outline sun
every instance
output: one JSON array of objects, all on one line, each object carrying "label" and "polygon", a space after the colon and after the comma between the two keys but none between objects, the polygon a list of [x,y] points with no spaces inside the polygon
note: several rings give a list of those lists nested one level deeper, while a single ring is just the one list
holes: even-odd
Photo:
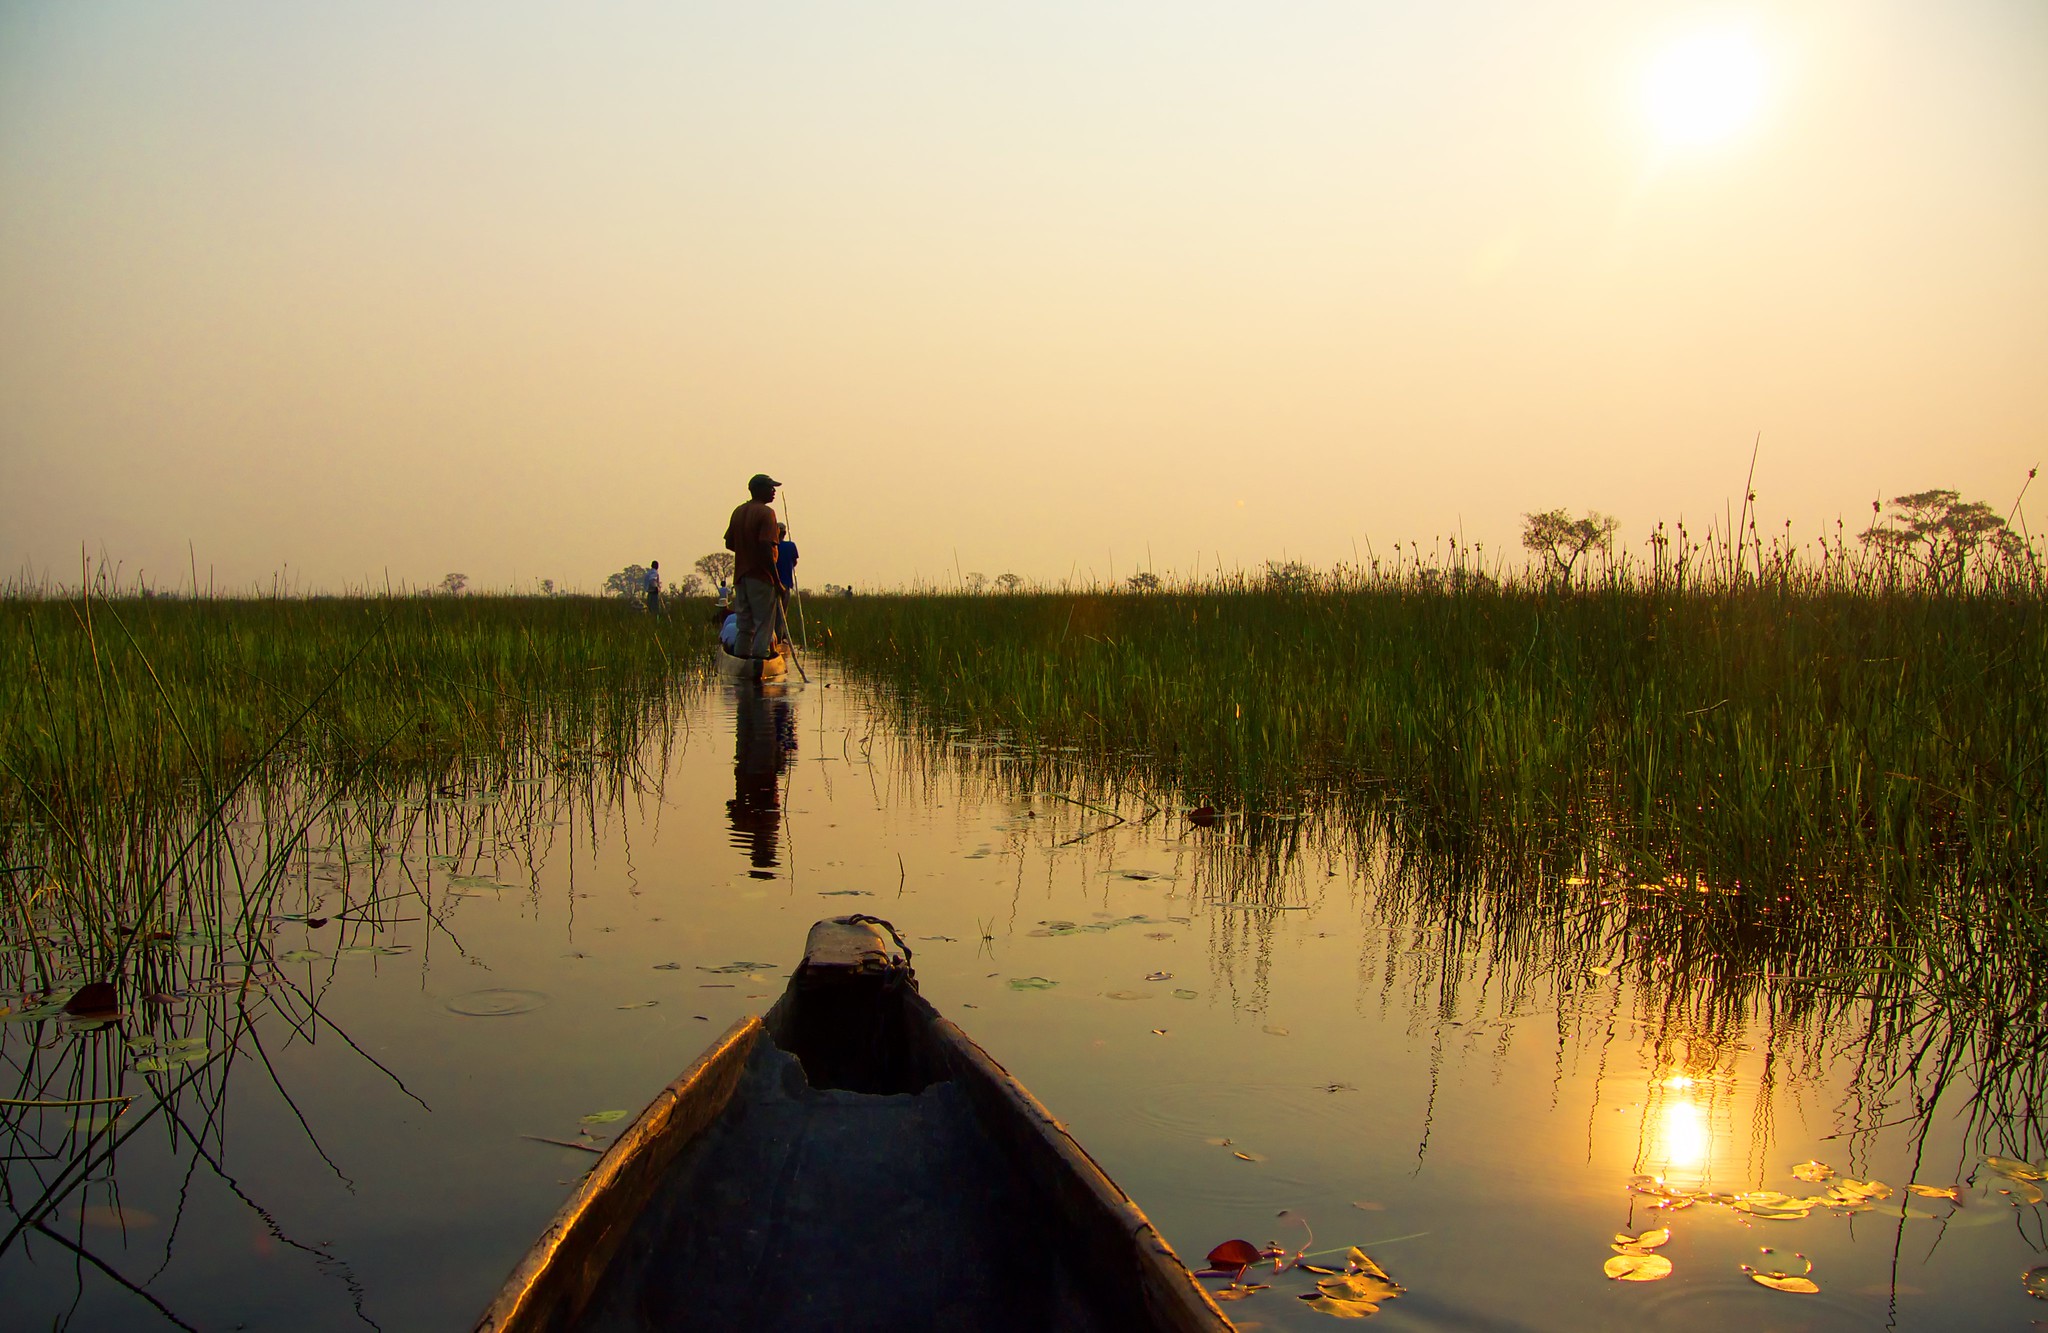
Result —
[{"label": "sun", "polygon": [[1757,44],[1747,34],[1724,30],[1695,32],[1665,45],[1648,63],[1641,86],[1643,108],[1659,141],[1669,147],[1709,146],[1725,142],[1752,125],[1764,101],[1765,63]]}]

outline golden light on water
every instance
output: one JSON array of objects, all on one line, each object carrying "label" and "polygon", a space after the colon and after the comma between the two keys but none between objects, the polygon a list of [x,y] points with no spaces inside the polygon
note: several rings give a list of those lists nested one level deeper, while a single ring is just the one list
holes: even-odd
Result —
[{"label": "golden light on water", "polygon": [[1653,1135],[1659,1165],[1663,1172],[1690,1176],[1704,1173],[1710,1158],[1711,1138],[1705,1109],[1692,1100],[1669,1101],[1661,1108]]},{"label": "golden light on water", "polygon": [[1766,82],[1765,62],[1756,41],[1739,31],[1699,31],[1671,41],[1653,57],[1644,74],[1641,87],[1643,109],[1658,140],[1666,146],[1705,146],[1727,141],[1753,124],[1763,104]]},{"label": "golden light on water", "polygon": [[1637,1170],[1691,1188],[1704,1187],[1727,1145],[1716,1140],[1726,1135],[1729,1089],[1726,1080],[1706,1071],[1695,1076],[1670,1067],[1649,1079],[1638,1148]]}]

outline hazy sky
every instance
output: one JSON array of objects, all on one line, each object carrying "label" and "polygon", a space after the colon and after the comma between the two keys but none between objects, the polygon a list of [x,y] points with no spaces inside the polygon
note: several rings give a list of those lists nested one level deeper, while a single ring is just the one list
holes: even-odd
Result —
[{"label": "hazy sky", "polygon": [[[267,583],[281,569],[306,590],[466,574],[482,586],[581,585],[654,555],[676,573],[712,549],[753,471],[781,477],[807,583],[892,584],[1012,570],[1034,580],[1253,565],[1284,555],[1323,565],[1450,532],[1511,549],[1524,511],[1561,506],[1614,513],[1632,545],[1658,520],[1718,518],[1739,495],[1757,432],[1760,510],[1809,537],[1840,515],[1860,529],[1873,496],[1946,485],[2005,509],[2048,449],[2048,4],[2040,0],[1832,0],[1719,7],[1594,0],[1198,0],[534,3],[0,1],[0,562],[74,579],[81,543],[161,582]],[[2024,511],[2048,529],[2048,480]]]}]

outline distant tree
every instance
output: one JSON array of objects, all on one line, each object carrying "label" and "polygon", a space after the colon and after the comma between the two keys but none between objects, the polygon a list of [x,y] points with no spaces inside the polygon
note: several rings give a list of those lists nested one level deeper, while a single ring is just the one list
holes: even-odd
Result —
[{"label": "distant tree", "polygon": [[437,589],[441,594],[452,596],[464,593],[469,578],[465,573],[450,572],[443,577]]},{"label": "distant tree", "polygon": [[619,596],[629,601],[638,602],[644,597],[647,568],[638,564],[631,564],[622,570],[607,577],[602,586],[602,591]]},{"label": "distant tree", "polygon": [[708,590],[703,577],[693,572],[685,575],[680,582],[670,587],[670,595],[688,597],[702,595]]},{"label": "distant tree", "polygon": [[1158,575],[1149,571],[1143,571],[1129,577],[1126,582],[1128,587],[1134,592],[1147,593],[1159,591],[1162,585]]},{"label": "distant tree", "polygon": [[978,594],[984,591],[989,581],[986,575],[977,571],[966,573],[963,579],[963,584],[968,592]]},{"label": "distant tree", "polygon": [[823,595],[830,597],[850,597],[854,595],[853,590],[850,586],[831,583],[827,583],[822,586]]},{"label": "distant tree", "polygon": [[554,582],[551,578],[543,578],[540,582],[540,591],[542,596],[552,597],[556,595],[556,590]]},{"label": "distant tree", "polygon": [[1879,503],[1873,502],[1873,512],[1880,516],[1859,538],[1868,547],[1898,562],[1913,561],[1937,589],[1955,589],[1961,584],[1971,557],[1988,543],[1995,553],[2009,556],[2025,545],[2007,527],[2005,522],[1984,502],[1962,502],[1956,490],[1934,489],[1892,499],[1892,512],[1885,516]]},{"label": "distant tree", "polygon": [[1305,593],[1313,588],[1315,581],[1314,570],[1303,561],[1270,561],[1266,563],[1264,579],[1266,587],[1271,591],[1287,593]]},{"label": "distant tree", "polygon": [[735,567],[734,553],[721,551],[705,555],[696,560],[695,567],[712,585],[728,585],[732,584]]},{"label": "distant tree", "polygon": [[1611,550],[1613,535],[1619,526],[1618,519],[1589,510],[1581,519],[1572,519],[1564,509],[1555,509],[1547,512],[1526,514],[1522,545],[1540,557],[1546,570],[1561,580],[1568,581],[1576,564],[1589,550]]},{"label": "distant tree", "polygon": [[1005,593],[1015,593],[1021,586],[1024,580],[1020,576],[1012,572],[1006,572],[996,577],[994,581],[999,590]]}]

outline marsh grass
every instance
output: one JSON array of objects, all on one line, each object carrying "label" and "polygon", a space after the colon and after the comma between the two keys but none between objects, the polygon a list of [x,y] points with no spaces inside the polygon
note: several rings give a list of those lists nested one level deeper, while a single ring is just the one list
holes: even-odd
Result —
[{"label": "marsh grass", "polygon": [[[1336,571],[1220,579],[1163,592],[1071,592],[838,599],[810,610],[842,664],[944,763],[1023,792],[1060,792],[1138,812],[1214,806],[1232,866],[1217,877],[1245,930],[1278,899],[1308,848],[1342,847],[1346,863],[1371,868],[1372,920],[1442,951],[1421,985],[1450,1005],[1464,984],[1504,987],[1540,1008],[1576,1007],[1596,966],[1629,978],[1653,1028],[1726,1044],[1756,1021],[1813,1067],[1850,1060],[1871,1106],[1924,1116],[1960,1080],[1986,1140],[2029,1152],[2041,1146],[2048,993],[2038,965],[2048,947],[2048,606],[2036,562],[2015,559],[1936,583],[1837,543],[1810,556],[1757,542],[1740,557],[1672,542],[1574,581],[1482,573],[1461,554]],[[1489,960],[1483,981],[1467,960],[1475,947]]]},{"label": "marsh grass", "polygon": [[[20,950],[23,994],[50,994],[77,980],[111,980],[126,994],[145,982],[151,954],[137,941],[200,930],[247,934],[268,927],[267,906],[311,828],[339,804],[393,802],[409,791],[463,798],[534,770],[591,775],[632,765],[648,740],[671,741],[683,700],[703,683],[703,637],[684,619],[655,622],[620,602],[577,598],[462,598],[185,600],[88,594],[65,598],[20,597],[0,602],[0,905],[0,937]],[[254,842],[224,835],[235,825],[257,831]]]}]

